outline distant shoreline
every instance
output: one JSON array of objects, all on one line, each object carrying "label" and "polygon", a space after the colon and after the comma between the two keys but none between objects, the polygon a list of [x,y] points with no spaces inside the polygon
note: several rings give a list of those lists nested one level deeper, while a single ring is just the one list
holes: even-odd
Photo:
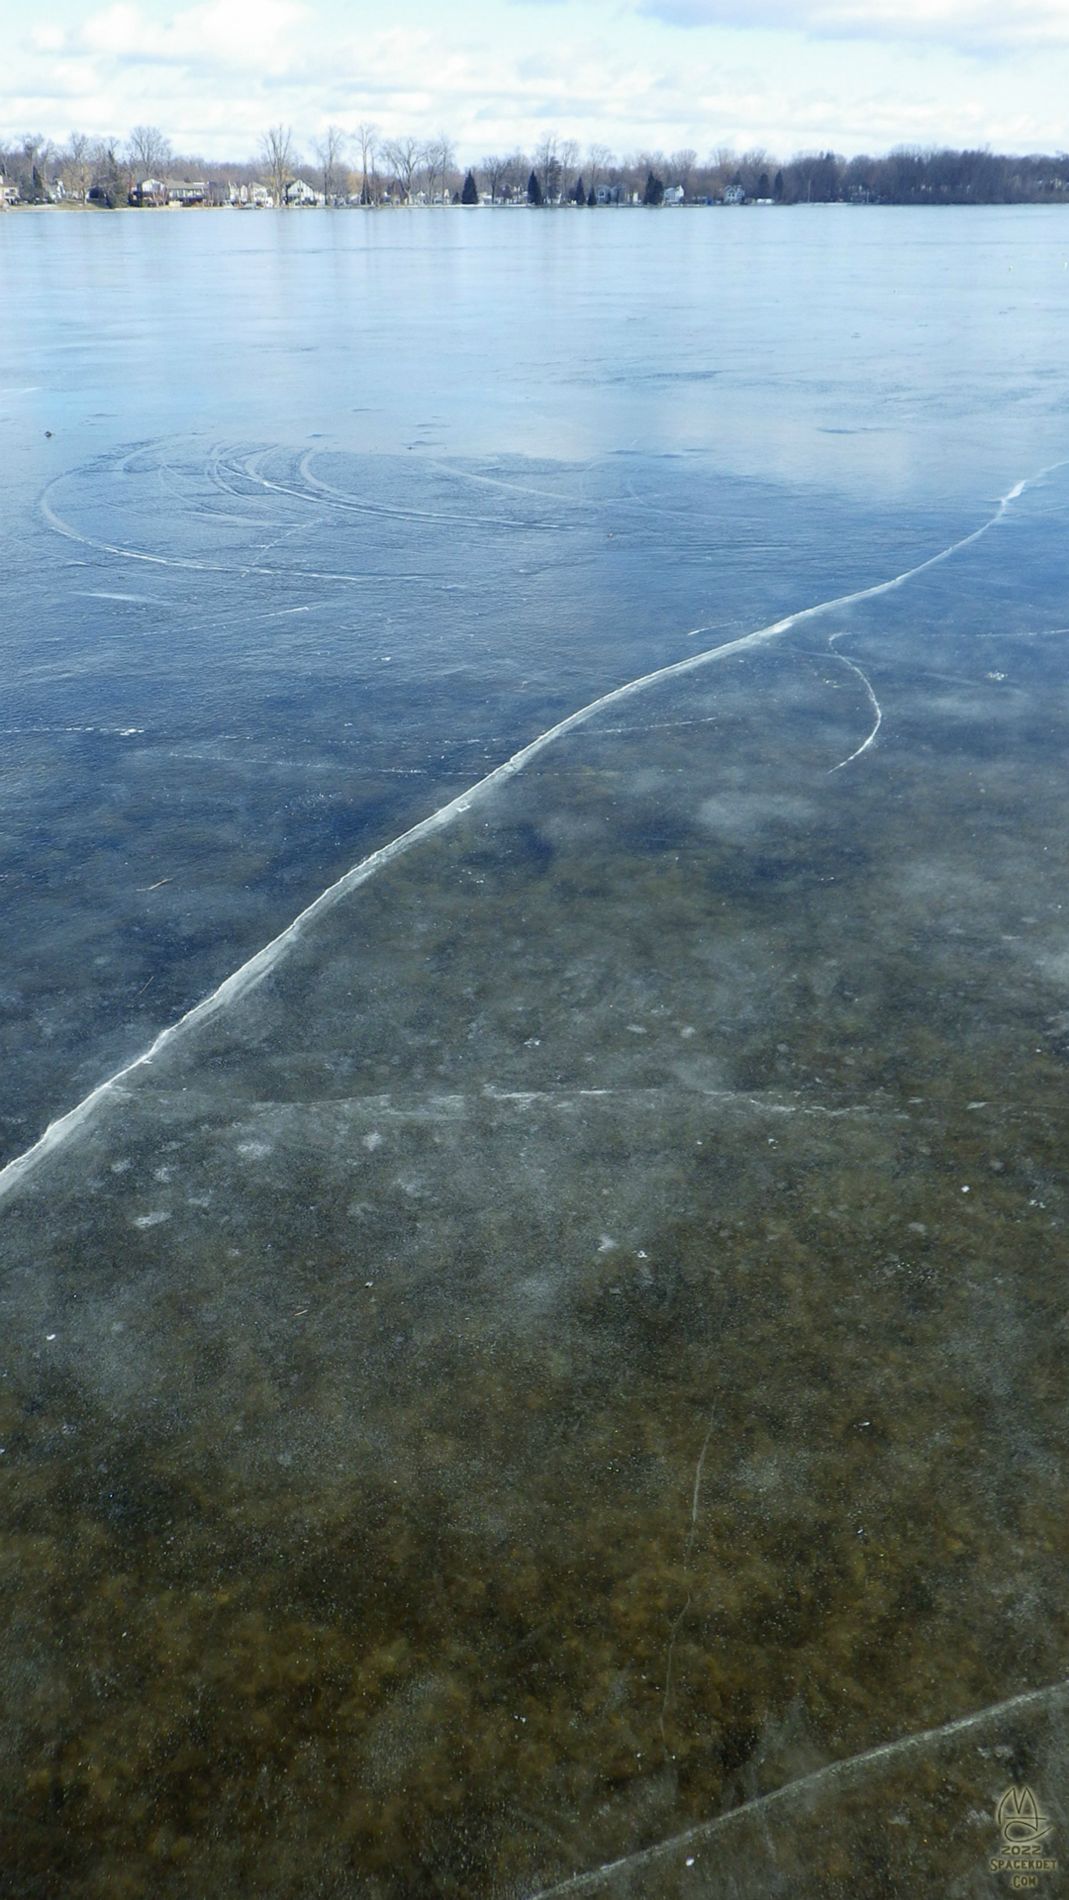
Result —
[{"label": "distant shoreline", "polygon": [[[301,217],[310,213],[389,215],[429,211],[435,213],[458,212],[570,212],[582,209],[571,203],[535,206],[521,201],[473,204],[417,204],[400,202],[365,205],[291,205],[283,207],[201,203],[154,205],[104,204],[68,201],[57,203],[8,203],[0,205],[0,217],[43,214],[88,214],[110,216],[125,214],[150,217],[242,211]],[[841,200],[802,201],[748,200],[734,204],[703,200],[667,206],[622,203],[596,207],[599,212],[618,212],[771,211],[782,212],[842,210],[849,211],[903,209],[925,211],[988,209],[1069,211],[1069,200],[1007,199],[972,199],[960,201]]]}]

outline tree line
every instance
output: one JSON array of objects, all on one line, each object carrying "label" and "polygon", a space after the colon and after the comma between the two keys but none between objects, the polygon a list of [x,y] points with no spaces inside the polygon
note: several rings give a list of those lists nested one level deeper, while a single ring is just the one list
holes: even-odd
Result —
[{"label": "tree line", "polygon": [[301,181],[319,202],[369,205],[478,202],[547,204],[612,202],[701,202],[735,198],[780,203],[988,204],[1050,202],[1069,195],[1069,154],[1002,155],[985,150],[901,147],[881,156],[843,157],[829,150],[801,153],[783,161],[761,148],[742,153],[719,147],[701,160],[694,149],[639,151],[619,158],[606,147],[547,133],[533,153],[515,149],[461,165],[452,139],[444,132],[430,138],[384,136],[374,124],[363,123],[351,131],[332,125],[304,151],[287,125],[267,130],[254,156],[222,162],[175,152],[165,134],[156,126],[136,126],[126,141],[95,139],[75,131],[63,146],[31,133],[0,144],[0,172],[8,197],[39,204],[62,199],[118,206],[146,179],[212,179],[238,190],[261,184],[275,204],[287,204]]}]

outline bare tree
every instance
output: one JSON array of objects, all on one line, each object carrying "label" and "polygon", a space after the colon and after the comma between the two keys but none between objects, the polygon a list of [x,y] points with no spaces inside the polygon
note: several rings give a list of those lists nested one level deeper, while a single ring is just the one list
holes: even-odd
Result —
[{"label": "bare tree", "polygon": [[612,162],[612,155],[608,147],[602,144],[592,144],[588,150],[587,173],[591,192],[595,194],[599,180]]},{"label": "bare tree", "polygon": [[657,176],[663,177],[668,167],[663,151],[644,149],[635,154],[631,162],[636,174],[636,185],[642,185],[651,170]]},{"label": "bare tree", "polygon": [[507,155],[493,155],[482,160],[478,169],[490,191],[492,203],[511,198],[525,192],[527,179],[531,170],[531,162],[528,156],[522,152],[515,150]]},{"label": "bare tree", "polygon": [[730,183],[738,168],[738,157],[733,148],[726,146],[719,146],[711,153],[707,162],[707,173],[710,186],[714,192],[721,192]]},{"label": "bare tree", "polygon": [[170,142],[158,127],[149,125],[138,125],[133,128],[127,143],[126,160],[138,178],[159,177],[171,163],[172,153]]},{"label": "bare tree", "polygon": [[423,148],[420,142],[410,135],[400,139],[385,143],[382,148],[382,155],[391,167],[405,202],[410,202],[414,179],[423,156]]},{"label": "bare tree", "polygon": [[560,185],[562,193],[576,182],[577,170],[579,158],[579,144],[573,138],[560,141],[557,157],[560,165]]},{"label": "bare tree", "polygon": [[479,168],[491,195],[491,204],[496,203],[499,195],[508,177],[512,163],[511,157],[492,154],[483,160]]},{"label": "bare tree", "polygon": [[366,205],[372,203],[371,190],[371,180],[373,173],[376,143],[378,136],[378,126],[363,121],[356,129],[355,137],[360,149],[361,179],[361,189],[360,196],[361,204]]},{"label": "bare tree", "polygon": [[322,186],[325,203],[329,207],[337,195],[340,161],[348,136],[337,125],[330,125],[321,139],[316,142],[315,149],[322,177]]},{"label": "bare tree", "polygon": [[287,205],[286,190],[294,171],[295,157],[291,128],[279,124],[269,129],[261,141],[260,154],[267,172],[276,205],[283,207]]},{"label": "bare tree", "polygon": [[71,197],[85,201],[92,179],[91,155],[91,142],[86,134],[71,132],[65,153],[60,156],[60,175],[64,188]]},{"label": "bare tree", "polygon": [[747,198],[768,193],[759,193],[759,181],[762,176],[766,177],[774,168],[774,162],[768,152],[762,148],[755,148],[746,152],[739,158],[737,167]]},{"label": "bare tree", "polygon": [[506,162],[506,169],[503,181],[503,187],[512,197],[525,195],[527,180],[532,166],[527,154],[518,149],[510,154]]},{"label": "bare tree", "polygon": [[692,148],[684,148],[673,153],[668,160],[669,181],[682,187],[685,198],[689,196],[692,178],[697,164],[697,154]]},{"label": "bare tree", "polygon": [[429,141],[424,150],[424,162],[427,173],[429,195],[433,203],[439,199],[443,202],[449,202],[449,174],[456,164],[455,149],[452,142],[443,131]]}]

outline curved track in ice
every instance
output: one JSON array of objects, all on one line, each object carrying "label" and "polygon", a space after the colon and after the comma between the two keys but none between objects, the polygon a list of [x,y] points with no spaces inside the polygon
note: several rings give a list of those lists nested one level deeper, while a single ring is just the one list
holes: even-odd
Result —
[{"label": "curved track in ice", "polygon": [[[254,573],[275,580],[311,580],[355,586],[387,580],[417,585],[436,592],[452,592],[450,585],[417,573],[386,573],[376,570],[355,572],[293,567],[283,570],[265,563],[243,560],[223,562],[158,553],[148,549],[109,542],[79,529],[59,512],[51,498],[69,477],[69,473],[57,476],[45,488],[38,503],[42,516],[56,533],[77,544],[118,558],[164,568],[197,573],[246,576]],[[240,499],[242,490],[227,485],[220,472],[225,467],[238,476],[244,471],[225,462],[220,450],[210,453],[205,472],[217,487]],[[248,475],[245,479],[305,502],[317,499],[310,493],[266,482],[260,476]],[[140,451],[116,464],[119,471],[126,472]],[[163,467],[155,471],[162,484],[174,472]],[[171,482],[171,492],[180,497],[180,493]]]},{"label": "curved track in ice", "polygon": [[263,455],[251,457],[239,468],[229,465],[229,471],[255,483],[267,490],[304,503],[322,507],[326,503],[339,511],[365,516],[421,522],[434,521],[445,523],[456,529],[478,527],[503,527],[513,532],[521,531],[559,532],[557,522],[542,523],[508,517],[466,514],[398,507],[370,501],[363,501],[316,476],[312,469],[315,451],[307,451],[298,464],[298,473],[307,486],[303,487],[271,480],[258,471]]},{"label": "curved track in ice", "polygon": [[[493,476],[452,463],[427,457],[424,464],[452,481],[493,488],[509,493],[536,499],[541,502],[559,507],[566,505],[565,498],[559,494],[499,476]],[[572,465],[572,472],[583,476],[597,464],[592,461],[585,464]]]},{"label": "curved track in ice", "polygon": [[888,579],[796,611],[751,632],[658,669],[608,691],[543,732],[457,796],[349,869],[298,914],[286,927],[207,996],[160,1032],[148,1048],[104,1080],[76,1105],[52,1122],[34,1144],[0,1169],[0,1199],[8,1196],[31,1171],[91,1117],[98,1106],[139,1070],[151,1064],[176,1038],[234,1003],[266,976],[318,918],[418,842],[439,832],[521,771],[553,743],[591,721],[597,714],[659,684],[768,643],[826,613],[889,594],[973,544],[1003,520],[1010,507],[1028,488],[1067,463],[1060,460],[1019,481],[1000,499],[994,513],[976,529],[907,570]]},{"label": "curved track in ice", "polygon": [[528,1900],[562,1900],[562,1896],[587,1894],[613,1874],[654,1868],[659,1860],[685,1848],[705,1845],[749,1817],[762,1817],[774,1806],[819,1790],[824,1786],[848,1783],[878,1765],[965,1734],[999,1718],[1069,1698],[1069,1679],[1017,1695],[934,1728],[921,1730],[877,1746],[858,1755],[836,1761],[657,1844],[535,1892]]}]

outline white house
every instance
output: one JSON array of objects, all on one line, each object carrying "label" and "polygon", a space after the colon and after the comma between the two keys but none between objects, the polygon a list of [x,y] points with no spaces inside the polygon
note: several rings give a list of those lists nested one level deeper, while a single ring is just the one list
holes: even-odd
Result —
[{"label": "white house", "polygon": [[721,202],[726,205],[742,205],[745,200],[745,194],[743,188],[739,185],[730,185],[723,191]]},{"label": "white house", "polygon": [[668,186],[664,191],[663,205],[677,205],[683,203],[685,194],[682,186]]},{"label": "white house", "polygon": [[231,205],[242,207],[252,206],[257,208],[270,207],[273,203],[270,191],[261,183],[249,184],[243,183],[235,185],[231,183],[228,188],[228,200]]}]

